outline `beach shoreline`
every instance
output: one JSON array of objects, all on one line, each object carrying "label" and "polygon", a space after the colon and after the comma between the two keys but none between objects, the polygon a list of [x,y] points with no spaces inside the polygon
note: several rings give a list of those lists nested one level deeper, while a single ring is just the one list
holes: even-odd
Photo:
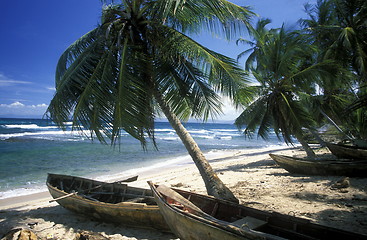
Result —
[{"label": "beach shoreline", "polygon": [[[289,214],[308,219],[318,223],[351,231],[367,234],[366,228],[367,224],[367,178],[350,178],[351,185],[346,189],[331,189],[331,185],[341,178],[339,177],[306,176],[290,174],[275,164],[267,154],[272,153],[290,155],[298,155],[304,153],[297,148],[277,147],[272,146],[268,148],[247,149],[232,151],[224,155],[209,159],[211,165],[225,184],[231,189],[242,204],[264,210]],[[76,234],[81,231],[91,231],[102,235],[110,239],[176,239],[174,235],[166,233],[162,233],[155,230],[132,228],[94,221],[80,215],[75,214],[61,207],[56,202],[48,203],[53,198],[46,192],[0,200],[0,237],[13,228],[30,228],[42,239],[74,239]],[[146,183],[149,179],[155,183],[179,188],[205,194],[205,187],[200,175],[194,164],[188,164],[167,166],[163,169],[139,173],[138,181],[128,184],[132,186],[148,188]]]}]

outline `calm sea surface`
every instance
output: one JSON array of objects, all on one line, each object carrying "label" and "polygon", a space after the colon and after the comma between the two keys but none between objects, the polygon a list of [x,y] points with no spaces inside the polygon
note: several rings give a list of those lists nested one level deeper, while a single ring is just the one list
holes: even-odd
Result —
[{"label": "calm sea surface", "polygon": [[[168,123],[164,122],[157,122],[155,128],[159,151],[154,150],[153,146],[148,146],[147,152],[143,150],[139,142],[127,134],[123,135],[120,146],[114,148],[100,143],[96,140],[92,141],[77,132],[71,130],[71,125],[64,131],[60,130],[51,121],[36,119],[0,119],[0,199],[42,191],[46,190],[45,182],[47,177],[47,173],[57,173],[96,178],[106,180],[126,175],[137,174],[144,170],[156,169],[158,172],[160,167],[170,165],[178,165],[192,162],[182,143]],[[260,139],[246,139],[233,124],[201,123],[188,123],[184,124],[206,155],[218,155],[238,149],[266,147],[274,145],[284,145],[273,135],[267,142]]]}]

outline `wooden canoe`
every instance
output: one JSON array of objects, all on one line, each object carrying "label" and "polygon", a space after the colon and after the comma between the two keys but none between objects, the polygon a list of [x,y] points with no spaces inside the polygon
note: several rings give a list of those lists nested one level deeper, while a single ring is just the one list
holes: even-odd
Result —
[{"label": "wooden canoe", "polygon": [[264,211],[229,202],[212,197],[176,189],[169,188],[162,185],[158,186],[148,182],[152,190],[157,203],[163,215],[171,229],[181,240],[222,240],[255,239],[280,240],[281,239],[342,239],[367,239],[367,236],[321,225],[312,223],[308,220],[296,217],[273,212]]},{"label": "wooden canoe", "polygon": [[108,183],[79,177],[64,175],[52,174],[48,174],[47,183],[46,183],[51,196],[62,206],[67,209],[93,218],[100,221],[107,222],[113,222],[129,226],[151,228],[153,228],[169,232],[169,228],[160,212],[150,189],[146,189],[131,187],[126,184],[116,183]]},{"label": "wooden canoe", "polygon": [[326,143],[326,145],[333,155],[334,155],[339,158],[356,159],[362,159],[367,160],[367,149],[355,146],[338,144],[328,143]]},{"label": "wooden canoe", "polygon": [[313,160],[293,157],[281,155],[269,154],[272,159],[281,167],[291,173],[304,174],[309,175],[332,176],[339,176],[362,177],[367,177],[367,161],[359,161],[347,159],[333,159]]}]

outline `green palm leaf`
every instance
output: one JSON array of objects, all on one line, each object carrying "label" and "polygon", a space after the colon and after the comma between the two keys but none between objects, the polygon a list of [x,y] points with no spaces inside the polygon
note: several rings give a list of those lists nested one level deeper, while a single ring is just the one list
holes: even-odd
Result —
[{"label": "green palm leaf", "polygon": [[246,74],[237,65],[236,61],[206,48],[184,34],[208,27],[209,31],[224,33],[228,37],[249,28],[248,22],[251,12],[224,0],[182,1],[165,1],[161,0],[149,1],[136,1],[126,0],[118,4],[107,5],[103,11],[101,25],[79,39],[69,47],[59,59],[56,76],[57,91],[48,109],[49,116],[61,127],[72,115],[74,128],[78,130],[88,130],[86,134],[92,137],[96,136],[100,141],[107,142],[107,138],[114,144],[120,140],[121,131],[125,131],[145,145],[147,136],[154,140],[154,119],[159,112],[155,99],[157,90],[173,113],[185,120],[191,117],[207,119],[221,114],[221,104],[218,92],[234,97],[235,93],[246,81]]}]

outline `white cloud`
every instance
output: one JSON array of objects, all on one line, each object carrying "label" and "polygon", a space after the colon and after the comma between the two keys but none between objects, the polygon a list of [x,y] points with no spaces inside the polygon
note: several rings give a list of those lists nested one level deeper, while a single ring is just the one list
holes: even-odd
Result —
[{"label": "white cloud", "polygon": [[5,87],[17,85],[22,84],[32,84],[32,82],[24,81],[15,80],[11,79],[5,75],[1,73],[0,74],[0,87]]},{"label": "white cloud", "polygon": [[18,102],[11,103],[13,104],[8,105],[9,108],[20,108],[25,107],[25,105],[17,101]]},{"label": "white cloud", "polygon": [[46,111],[48,106],[47,104],[27,105],[24,104],[18,101],[17,101],[10,104],[0,104],[0,116],[5,117],[42,117]]},{"label": "white cloud", "polygon": [[24,81],[10,80],[0,80],[0,87],[4,87],[16,85],[21,84],[31,84],[31,82]]}]

